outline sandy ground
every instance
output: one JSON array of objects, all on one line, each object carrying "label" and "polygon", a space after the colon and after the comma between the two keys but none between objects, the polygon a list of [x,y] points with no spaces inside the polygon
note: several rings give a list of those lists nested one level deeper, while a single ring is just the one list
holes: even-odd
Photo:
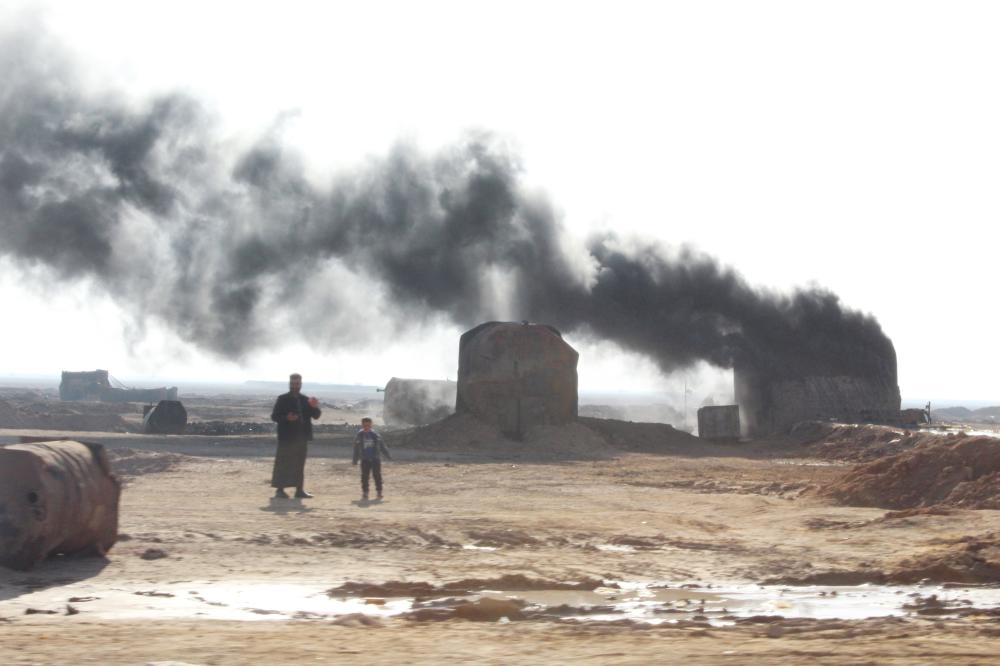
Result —
[{"label": "sandy ground", "polygon": [[[587,457],[550,459],[523,453],[507,461],[503,451],[424,451],[395,449],[395,460],[385,464],[386,501],[363,504],[347,436],[326,435],[313,444],[307,468],[307,488],[317,496],[301,502],[271,500],[268,485],[273,447],[270,437],[159,437],[81,433],[118,450],[118,471],[125,477],[119,542],[106,560],[55,558],[27,573],[0,569],[0,638],[4,664],[91,662],[115,664],[175,661],[198,664],[335,663],[582,663],[797,664],[993,664],[1000,647],[1000,588],[950,588],[929,580],[924,586],[803,588],[758,584],[831,573],[830,583],[847,583],[856,572],[887,571],[963,538],[1000,532],[1000,512],[966,510],[886,519],[886,510],[832,506],[813,492],[847,471],[848,464],[801,457],[787,442],[697,448],[660,454],[588,449]],[[476,622],[451,616],[456,596],[469,600],[514,598],[519,606]],[[643,597],[658,602],[630,614],[627,603],[603,614],[593,609]],[[930,595],[956,599],[944,609]],[[787,601],[804,589],[808,604]],[[7,441],[27,431],[0,431]],[[413,599],[431,609],[414,614]],[[395,592],[376,585],[395,580]],[[323,591],[340,587],[332,599]]]}]

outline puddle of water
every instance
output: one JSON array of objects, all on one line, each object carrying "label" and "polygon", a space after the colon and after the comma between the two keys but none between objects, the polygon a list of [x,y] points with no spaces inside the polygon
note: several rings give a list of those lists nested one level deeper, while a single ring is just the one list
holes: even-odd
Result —
[{"label": "puddle of water", "polygon": [[[0,602],[0,616],[23,616],[28,609],[64,613],[67,604],[90,619],[203,619],[248,621],[331,618],[355,612],[382,618],[403,614],[421,606],[453,607],[457,603],[486,597],[521,600],[528,615],[584,621],[627,619],[653,624],[693,620],[720,626],[732,625],[736,620],[757,615],[774,615],[788,618],[851,619],[913,615],[916,609],[905,607],[934,594],[948,612],[970,607],[985,609],[1000,608],[1000,587],[892,586],[812,586],[792,587],[770,586],[684,587],[674,583],[615,582],[616,587],[601,587],[594,590],[486,590],[459,598],[443,595],[438,599],[423,599],[418,605],[412,597],[367,598],[363,597],[330,598],[326,593],[330,583],[255,581],[191,581],[152,585],[147,583],[105,588],[87,582],[32,591]],[[41,619],[58,615],[36,615]]]},{"label": "puddle of water", "polygon": [[1000,438],[1000,431],[996,430],[980,430],[957,427],[945,427],[933,428],[922,428],[920,432],[928,432],[942,435],[963,433],[969,436],[984,436]]},{"label": "puddle of water", "polygon": [[194,581],[183,583],[155,584],[140,584],[107,588],[83,584],[74,584],[31,592],[0,602],[0,616],[23,615],[27,609],[54,610],[63,615],[67,603],[86,617],[96,619],[174,619],[191,618],[247,621],[331,617],[354,613],[381,616],[395,615],[411,609],[412,600],[388,599],[381,603],[372,603],[364,598],[331,599],[326,593],[329,584],[278,583],[257,581],[223,582]]},{"label": "puddle of water", "polygon": [[828,460],[796,459],[794,458],[778,458],[771,461],[773,464],[780,465],[799,466],[808,467],[812,466],[821,467],[840,467],[850,465],[844,461]]},{"label": "puddle of water", "polygon": [[611,605],[613,612],[581,615],[578,619],[609,620],[626,618],[655,624],[680,620],[698,620],[721,626],[734,623],[736,619],[760,615],[778,615],[788,618],[836,619],[861,619],[877,617],[902,616],[915,613],[915,609],[903,607],[922,597],[935,595],[940,603],[955,610],[970,606],[984,609],[1000,607],[1000,588],[946,588],[942,586],[817,586],[787,587],[754,585],[705,588],[660,587],[655,585],[621,583],[620,595],[605,595],[603,603]]}]

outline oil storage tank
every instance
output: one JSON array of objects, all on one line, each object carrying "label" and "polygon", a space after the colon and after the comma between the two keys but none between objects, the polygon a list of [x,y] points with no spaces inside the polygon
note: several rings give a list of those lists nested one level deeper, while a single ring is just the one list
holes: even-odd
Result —
[{"label": "oil storage tank", "polygon": [[187,423],[187,413],[182,403],[175,400],[161,400],[154,406],[148,406],[144,407],[143,432],[149,434],[179,434],[183,432]]},{"label": "oil storage tank", "polygon": [[456,413],[470,413],[485,422],[496,426],[508,437],[520,438],[533,426],[567,423],[577,417],[578,404],[577,377],[578,352],[565,342],[557,329],[548,325],[523,322],[486,322],[464,333],[460,340]]},{"label": "oil storage tank", "polygon": [[897,380],[896,354],[890,342],[879,344],[845,343],[835,354],[806,356],[779,352],[762,361],[737,363],[734,368],[734,386],[744,435],[754,436],[785,432],[798,422],[813,420],[830,420],[849,423],[877,422],[882,423],[898,421],[900,412],[900,392]]}]

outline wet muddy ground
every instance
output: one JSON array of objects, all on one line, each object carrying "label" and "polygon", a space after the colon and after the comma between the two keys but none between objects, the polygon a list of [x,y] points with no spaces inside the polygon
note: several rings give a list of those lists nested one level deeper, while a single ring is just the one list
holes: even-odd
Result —
[{"label": "wet muddy ground", "polygon": [[396,460],[385,464],[386,501],[364,503],[345,437],[327,436],[314,444],[307,468],[307,486],[317,497],[304,501],[272,500],[268,486],[273,445],[269,437],[138,437],[102,435],[127,481],[122,500],[122,538],[106,560],[56,558],[29,572],[0,571],[0,635],[5,663],[64,663],[68,660],[128,664],[168,661],[209,664],[332,662],[355,663],[497,663],[582,660],[586,663],[824,663],[993,663],[1000,646],[1000,588],[992,584],[953,584],[931,578],[897,585],[873,584],[971,539],[987,544],[1000,530],[1000,511],[958,509],[899,514],[876,508],[835,506],[815,492],[844,474],[850,463],[812,457],[786,442],[651,453],[589,449],[585,459],[520,456],[506,461],[503,451],[396,451]]}]

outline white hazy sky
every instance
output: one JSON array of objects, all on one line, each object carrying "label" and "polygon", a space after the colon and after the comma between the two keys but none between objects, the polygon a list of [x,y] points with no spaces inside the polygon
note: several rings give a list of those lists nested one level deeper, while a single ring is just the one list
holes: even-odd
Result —
[{"label": "white hazy sky", "polygon": [[[874,314],[896,346],[903,398],[1000,401],[1000,362],[993,350],[1000,317],[993,295],[1000,233],[1000,2],[555,2],[220,2],[90,0],[83,2],[10,2],[0,5],[0,22],[37,11],[48,31],[81,66],[88,85],[120,91],[137,99],[179,88],[203,100],[233,137],[254,135],[287,110],[297,112],[285,138],[303,151],[318,182],[406,139],[432,151],[476,127],[499,133],[519,148],[530,185],[546,191],[575,235],[606,228],[696,247],[737,269],[751,284],[782,289],[817,284],[837,292],[847,306]],[[163,330],[130,331],[117,306],[85,284],[46,293],[11,263],[0,263],[0,294],[6,307],[0,373],[55,374],[60,370],[106,367],[122,378],[225,379],[282,378],[293,368],[321,381],[380,383],[392,376],[455,377],[458,331],[445,330],[364,354],[319,352],[302,345],[260,355],[239,366],[210,358]],[[581,386],[594,389],[665,387],[648,361],[581,344]]]}]

